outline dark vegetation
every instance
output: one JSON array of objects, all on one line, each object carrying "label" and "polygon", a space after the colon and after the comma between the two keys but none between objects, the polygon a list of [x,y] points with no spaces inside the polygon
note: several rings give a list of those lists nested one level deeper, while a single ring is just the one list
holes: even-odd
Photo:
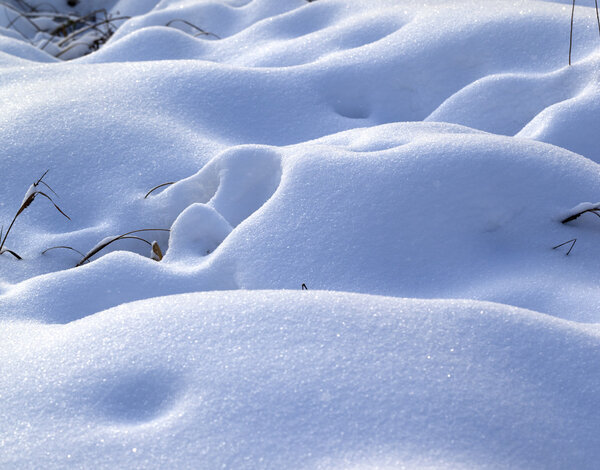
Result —
[{"label": "dark vegetation", "polygon": [[[0,0],[0,26],[14,31],[25,41],[59,59],[66,60],[77,58],[97,50],[109,40],[114,33],[129,17],[118,13],[112,14],[105,9],[99,9],[86,13],[79,13],[74,10],[64,11],[58,11],[52,4],[41,1],[37,3],[25,0]],[[207,31],[186,20],[180,19],[172,19],[164,26],[177,28],[195,37],[203,36],[221,39],[216,34]],[[66,5],[71,8],[77,7],[81,3],[77,0],[67,0]]]},{"label": "dark vegetation", "polygon": [[[26,209],[30,207],[37,197],[40,196],[48,200],[55,208],[58,212],[71,221],[69,216],[56,204],[53,198],[48,192],[58,197],[57,193],[43,180],[48,173],[48,169],[38,180],[31,184],[26,192],[22,202],[4,234],[3,226],[0,230],[0,255],[7,253],[19,260],[23,258],[16,252],[5,247],[6,241],[18,218]],[[55,249],[67,249],[80,254],[83,258],[75,265],[78,267],[89,261],[94,256],[106,248],[113,243],[122,240],[137,240],[146,244],[151,248],[150,253],[150,258],[159,261],[163,258],[162,250],[156,241],[151,242],[137,235],[142,232],[169,232],[170,229],[154,228],[129,231],[119,235],[106,237],[85,253],[69,246],[63,245],[51,247],[43,251],[42,254]]]},{"label": "dark vegetation", "polygon": [[[576,0],[573,0],[572,5],[571,16],[570,29],[569,52],[569,57],[568,62],[571,66],[571,60],[573,41],[573,30],[574,20],[575,6]],[[595,0],[595,5],[596,15],[599,33],[600,35],[600,16],[598,8],[598,0]]]}]

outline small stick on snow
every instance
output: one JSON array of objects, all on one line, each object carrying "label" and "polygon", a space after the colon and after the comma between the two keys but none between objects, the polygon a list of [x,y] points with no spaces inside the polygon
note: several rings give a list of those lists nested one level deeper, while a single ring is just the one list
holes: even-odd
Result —
[{"label": "small stick on snow", "polygon": [[568,256],[572,250],[577,240],[576,238],[575,238],[562,243],[553,247],[552,249],[555,249],[565,245],[572,242],[572,243],[569,249],[566,254],[566,256]]},{"label": "small stick on snow", "polygon": [[595,0],[595,6],[597,21],[599,32],[600,35],[600,16],[598,6],[598,0]]},{"label": "small stick on snow", "polygon": [[[574,220],[575,220],[585,213],[591,213],[599,217],[600,217],[599,211],[600,211],[600,204],[596,204],[589,207],[586,207],[580,210],[565,218],[560,223],[565,224]],[[583,207],[581,205],[577,207]]]},{"label": "small stick on snow", "polygon": [[575,0],[573,0],[572,7],[571,17],[570,30],[569,54],[569,58],[568,63],[570,67],[571,64],[571,54],[572,50],[573,30],[574,15],[575,5]]},{"label": "small stick on snow", "polygon": [[149,191],[148,192],[144,197],[145,200],[151,193],[160,188],[166,186],[171,185],[176,183],[174,182],[167,182],[156,186]]}]

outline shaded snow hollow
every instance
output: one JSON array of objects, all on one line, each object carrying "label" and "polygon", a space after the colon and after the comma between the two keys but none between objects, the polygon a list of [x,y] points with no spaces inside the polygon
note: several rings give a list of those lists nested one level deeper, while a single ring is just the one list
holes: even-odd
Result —
[{"label": "shaded snow hollow", "polygon": [[[0,137],[3,179],[0,189],[0,220],[6,230],[29,187],[49,168],[43,188],[72,220],[62,217],[44,197],[38,197],[15,222],[4,246],[24,257],[0,256],[0,368],[0,466],[10,468],[137,468],[332,469],[419,468],[594,469],[600,457],[599,281],[600,221],[590,212],[565,225],[561,220],[600,201],[600,152],[596,143],[600,107],[598,29],[592,0],[576,3],[572,67],[568,67],[570,3],[555,1],[479,1],[305,0],[83,0],[69,11],[85,13],[98,8],[130,17],[99,51],[64,63],[25,41],[0,18]],[[150,246],[135,239],[118,240],[76,269],[82,255],[52,246],[69,246],[85,254],[102,241],[136,229],[171,229],[136,235],[159,244],[165,256],[160,263],[150,259]],[[568,257],[568,245],[551,249],[571,239],[578,239]],[[57,9],[67,9],[62,0],[50,1]],[[189,23],[213,34],[200,36]],[[168,184],[144,198],[151,187]]]}]

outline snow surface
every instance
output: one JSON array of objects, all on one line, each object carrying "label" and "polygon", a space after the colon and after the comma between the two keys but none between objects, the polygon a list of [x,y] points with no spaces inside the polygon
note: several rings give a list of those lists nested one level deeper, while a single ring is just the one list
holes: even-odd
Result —
[{"label": "snow surface", "polygon": [[[46,198],[38,198],[18,217],[4,245],[24,258],[0,255],[0,398],[0,466],[8,468],[138,468],[331,469],[418,468],[595,469],[600,458],[600,316],[599,221],[592,212],[564,225],[561,220],[598,200],[600,181],[597,121],[600,114],[600,42],[593,1],[580,0],[575,11],[572,66],[567,66],[571,1],[255,0],[83,0],[71,10],[60,0],[50,1],[58,9],[83,13],[105,7],[109,13],[131,16],[100,50],[66,63],[32,46],[0,20],[0,139],[1,156],[0,221],[6,230],[31,184],[44,173],[54,201],[72,220],[65,219]],[[160,245],[164,259],[151,260],[149,246],[134,239],[118,240],[75,269],[82,256],[59,245],[87,253],[104,240],[139,229],[171,229],[134,234]],[[567,257],[568,245],[551,249],[572,238],[578,241]],[[180,20],[184,20],[212,34],[204,35]],[[144,197],[153,186],[173,182]]]}]

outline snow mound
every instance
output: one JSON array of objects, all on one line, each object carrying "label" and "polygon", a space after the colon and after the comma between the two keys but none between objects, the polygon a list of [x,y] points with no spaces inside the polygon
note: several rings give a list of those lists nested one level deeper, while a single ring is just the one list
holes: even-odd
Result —
[{"label": "snow mound", "polygon": [[1,465],[31,467],[43,459],[47,468],[79,467],[176,468],[325,468],[396,468],[533,468],[587,468],[600,457],[596,430],[600,424],[596,398],[600,390],[598,368],[600,347],[597,328],[580,326],[516,308],[472,301],[429,301],[308,291],[240,291],[163,297],[120,306],[65,326],[5,323],[1,351],[3,368],[1,405],[3,448]]},{"label": "snow mound", "polygon": [[[593,200],[600,183],[595,163],[563,149],[534,141],[482,133],[453,125],[428,123],[398,123],[366,129],[357,129],[300,144],[284,147],[247,145],[234,147],[214,157],[202,170],[146,197],[135,186],[116,187],[115,194],[96,193],[94,202],[86,185],[68,199],[72,203],[88,201],[91,207],[107,207],[94,227],[81,224],[72,213],[77,230],[52,238],[54,244],[73,246],[84,253],[105,237],[106,226],[117,223],[110,236],[140,228],[171,228],[171,234],[157,232],[150,235],[167,251],[161,264],[121,250],[102,257],[113,250],[128,249],[147,257],[148,248],[136,241],[122,241],[91,259],[100,261],[78,268],[50,273],[7,286],[0,298],[0,307],[10,317],[63,323],[122,303],[154,296],[213,289],[296,289],[304,282],[311,288],[407,297],[480,299],[514,305],[577,321],[596,322],[600,295],[597,291],[598,272],[593,253],[598,234],[598,222],[585,215],[570,224],[560,224],[565,213],[580,202]],[[6,261],[15,266],[13,276],[25,275],[39,266],[73,267],[79,255],[55,250],[42,256],[29,253],[32,260]],[[552,247],[577,237],[577,246],[570,254]],[[50,237],[37,228],[28,236],[50,242]],[[98,186],[114,184],[109,174]],[[48,219],[57,220],[59,215],[48,212]],[[115,198],[132,202],[116,205]],[[42,208],[32,205],[31,213]]]}]

